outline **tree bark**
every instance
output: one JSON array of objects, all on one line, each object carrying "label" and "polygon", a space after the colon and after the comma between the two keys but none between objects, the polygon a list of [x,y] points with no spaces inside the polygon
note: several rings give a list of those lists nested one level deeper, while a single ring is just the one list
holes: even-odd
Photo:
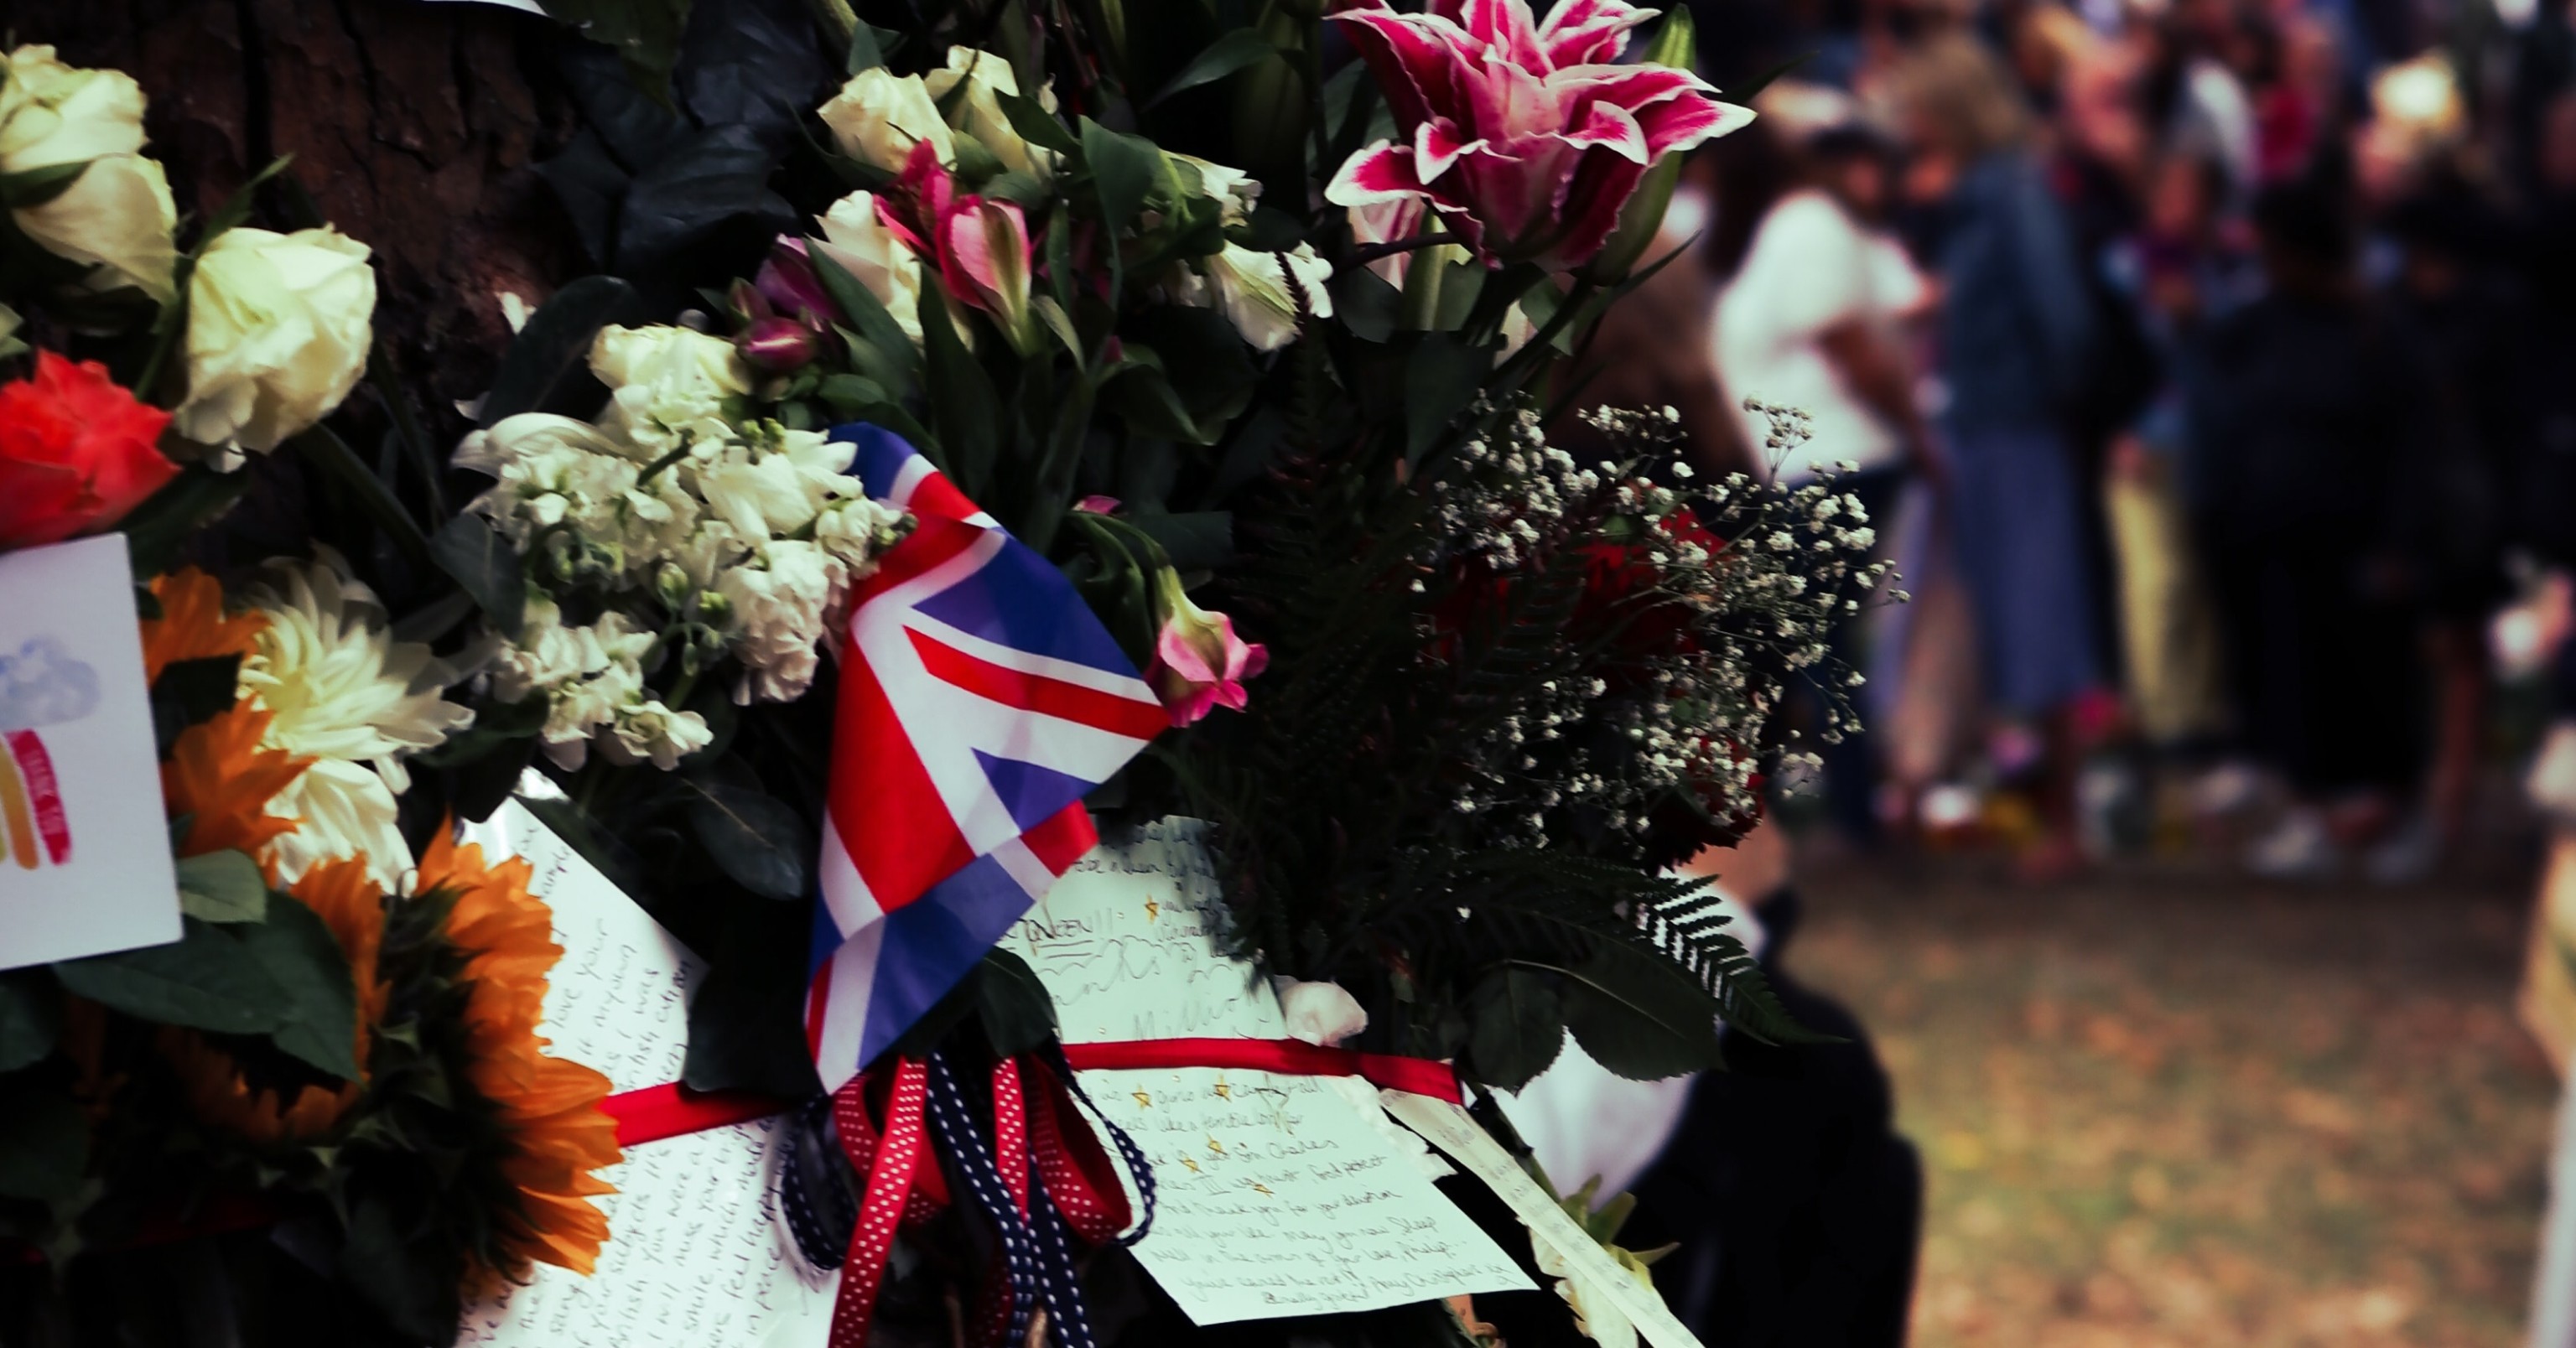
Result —
[{"label": "tree bark", "polygon": [[[548,190],[532,168],[567,135],[573,116],[553,76],[548,44],[563,39],[547,20],[485,4],[397,0],[14,0],[7,25],[18,43],[51,43],[74,65],[120,68],[139,80],[149,101],[147,152],[163,161],[184,218],[204,218],[273,157],[292,155],[290,174],[333,226],[372,248],[380,288],[376,324],[404,384],[427,399],[434,425],[452,418],[448,403],[480,394],[509,335],[498,294],[512,292],[534,305],[579,266],[578,251]],[[252,222],[291,228],[272,196]]]}]

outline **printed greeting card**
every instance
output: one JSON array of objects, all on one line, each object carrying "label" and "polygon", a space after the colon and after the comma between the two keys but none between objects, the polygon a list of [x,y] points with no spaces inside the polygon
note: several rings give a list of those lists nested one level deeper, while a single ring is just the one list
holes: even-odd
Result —
[{"label": "printed greeting card", "polygon": [[179,897],[168,838],[128,553],[123,537],[111,535],[0,555],[0,969],[174,942],[182,935]]}]

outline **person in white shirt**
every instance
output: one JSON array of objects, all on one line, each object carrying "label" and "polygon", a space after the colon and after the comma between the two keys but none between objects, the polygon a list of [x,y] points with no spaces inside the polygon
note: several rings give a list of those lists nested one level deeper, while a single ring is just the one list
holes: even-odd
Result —
[{"label": "person in white shirt", "polygon": [[[1764,210],[1740,265],[1719,295],[1713,341],[1718,371],[1734,403],[1750,398],[1807,412],[1814,435],[1775,465],[1779,481],[1792,484],[1840,462],[1856,463],[1863,472],[1929,467],[1927,441],[1914,402],[1913,373],[1902,326],[1931,303],[1931,286],[1897,242],[1874,227],[1889,195],[1885,144],[1855,121],[1840,120],[1820,126],[1791,125],[1783,135],[1795,165],[1792,187]],[[1760,414],[1746,411],[1748,439],[1759,446],[1770,430]],[[1758,203],[1720,202],[1720,210],[1762,209]]]},{"label": "person in white shirt", "polygon": [[[1806,412],[1811,436],[1800,445],[1757,451],[1782,485],[1796,485],[1846,463],[1857,468],[1840,479],[1891,545],[1896,504],[1908,475],[1922,476],[1936,492],[1944,479],[1915,399],[1916,383],[1907,327],[1933,304],[1933,288],[1896,240],[1875,226],[1891,195],[1889,143],[1862,124],[1849,97],[1820,87],[1773,87],[1754,132],[1773,136],[1788,160],[1787,189],[1771,201],[1720,196],[1719,212],[1759,211],[1741,261],[1717,300],[1712,349],[1729,401],[1741,407],[1746,443],[1761,448],[1771,434],[1768,415],[1743,406],[1747,400]],[[1848,735],[1823,750],[1828,817],[1847,841],[1868,846],[1881,834],[1878,756],[1863,735]],[[1830,639],[1837,665],[1862,667],[1858,623],[1845,622]]]}]

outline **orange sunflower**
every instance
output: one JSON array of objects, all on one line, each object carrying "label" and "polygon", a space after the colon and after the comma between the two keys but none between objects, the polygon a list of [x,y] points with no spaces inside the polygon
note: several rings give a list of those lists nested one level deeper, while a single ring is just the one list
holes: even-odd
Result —
[{"label": "orange sunflower", "polygon": [[536,1260],[588,1274],[608,1233],[606,1218],[588,1198],[615,1190],[592,1172],[621,1160],[613,1121],[599,1108],[611,1085],[597,1070],[541,1052],[548,1042],[537,1034],[548,973],[564,951],[551,938],[550,910],[529,891],[531,867],[517,857],[486,867],[480,845],[459,846],[444,829],[420,862],[419,892],[445,891],[455,895],[446,923],[446,938],[466,961],[461,976],[471,984],[465,1018],[472,1059],[467,1073],[474,1088],[497,1106],[513,1141],[500,1169],[519,1197],[518,1210],[499,1221],[498,1256],[484,1273],[519,1281]]},{"label": "orange sunflower", "polygon": [[365,858],[332,861],[315,867],[293,886],[289,895],[317,913],[332,932],[351,967],[356,1003],[354,1056],[362,1076],[333,1090],[305,1084],[291,1102],[281,1101],[276,1091],[254,1088],[229,1055],[208,1045],[198,1033],[165,1026],[159,1035],[160,1048],[178,1074],[198,1118],[260,1143],[307,1141],[327,1133],[360,1099],[373,1026],[380,1020],[389,991],[377,976],[386,916],[382,893],[370,877]]},{"label": "orange sunflower", "polygon": [[[251,701],[238,699],[234,705],[180,733],[162,766],[165,807],[170,818],[189,817],[190,829],[176,850],[183,858],[231,848],[258,856],[272,839],[295,828],[295,820],[266,815],[266,804],[296,780],[313,761],[261,746],[274,715]],[[220,583],[202,572],[189,568],[154,579],[151,588],[161,607],[161,616],[140,621],[148,683],[177,661],[249,654],[266,621],[256,613],[227,614]]]},{"label": "orange sunflower", "polygon": [[221,585],[216,579],[192,567],[153,579],[150,589],[161,605],[162,617],[141,621],[143,651],[147,669],[147,683],[157,679],[169,663],[230,655],[249,656],[266,620],[254,611],[228,615]]},{"label": "orange sunflower", "polygon": [[261,746],[274,714],[249,702],[241,702],[181,732],[161,767],[166,810],[170,818],[189,817],[189,831],[176,850],[182,858],[231,848],[259,857],[271,840],[296,828],[296,820],[266,814],[266,805],[309,767],[314,760]]}]

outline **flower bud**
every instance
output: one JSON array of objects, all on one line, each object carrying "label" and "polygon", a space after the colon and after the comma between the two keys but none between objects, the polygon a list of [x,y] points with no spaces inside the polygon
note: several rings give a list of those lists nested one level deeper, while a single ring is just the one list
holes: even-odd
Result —
[{"label": "flower bud", "polygon": [[1267,667],[1266,647],[1239,640],[1228,616],[1200,609],[1186,597],[1177,573],[1167,565],[1158,572],[1155,605],[1158,627],[1155,656],[1145,676],[1175,724],[1183,727],[1204,718],[1217,705],[1241,711],[1249,702],[1241,681],[1257,676]]},{"label": "flower bud", "polygon": [[818,352],[818,337],[812,329],[796,319],[772,316],[754,320],[735,340],[736,346],[745,361],[755,367],[775,373],[791,372],[811,363]]}]

